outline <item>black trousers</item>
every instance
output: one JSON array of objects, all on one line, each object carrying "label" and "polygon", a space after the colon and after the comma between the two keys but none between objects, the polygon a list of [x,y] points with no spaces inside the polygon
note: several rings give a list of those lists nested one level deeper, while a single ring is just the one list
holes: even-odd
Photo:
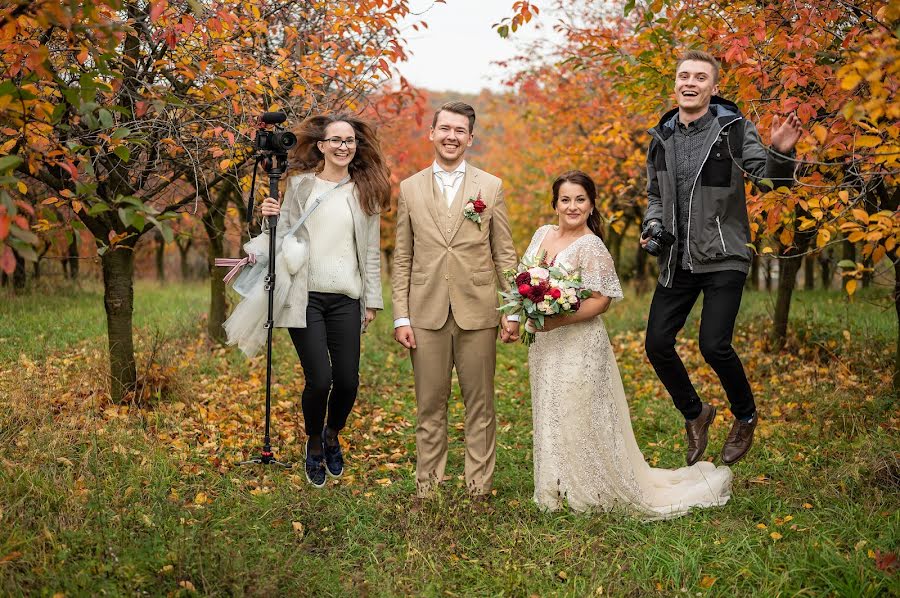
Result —
[{"label": "black trousers", "polygon": [[310,292],[307,310],[307,328],[290,328],[289,332],[304,371],[305,385],[302,395],[302,408],[307,435],[320,435],[327,419],[328,427],[336,431],[343,429],[356,400],[359,382],[361,302],[341,294]]},{"label": "black trousers", "polygon": [[699,338],[700,351],[706,361],[718,375],[731,406],[732,413],[738,418],[750,417],[755,411],[754,398],[742,364],[732,345],[734,327],[741,300],[746,275],[739,271],[725,271],[697,274],[677,268],[671,289],[658,284],[653,297],[649,316],[645,347],[647,355],[657,374],[671,396],[675,405],[688,420],[700,415],[702,405],[685,368],[675,349],[676,336],[683,326],[700,293],[703,297]]}]

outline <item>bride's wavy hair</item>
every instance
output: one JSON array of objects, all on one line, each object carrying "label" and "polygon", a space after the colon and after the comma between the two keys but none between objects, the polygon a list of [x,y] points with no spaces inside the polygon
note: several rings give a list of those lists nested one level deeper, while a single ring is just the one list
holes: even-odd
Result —
[{"label": "bride's wavy hair", "polygon": [[558,203],[560,187],[565,183],[569,183],[581,186],[585,191],[591,203],[592,208],[592,212],[588,218],[587,223],[589,229],[602,240],[604,240],[602,222],[596,204],[597,193],[595,184],[591,177],[582,171],[578,170],[573,170],[562,173],[554,182],[552,188],[552,206],[555,211]]},{"label": "bride's wavy hair", "polygon": [[337,122],[347,122],[353,129],[357,144],[355,154],[348,168],[351,179],[355,185],[358,193],[358,199],[363,210],[370,215],[385,211],[390,206],[390,171],[384,158],[376,132],[374,127],[354,116],[339,113],[314,116],[306,119],[295,130],[298,139],[298,143],[289,155],[290,168],[295,171],[306,172],[312,171],[321,172],[324,167],[324,155],[319,149],[316,143],[325,139],[325,131],[328,126]]}]

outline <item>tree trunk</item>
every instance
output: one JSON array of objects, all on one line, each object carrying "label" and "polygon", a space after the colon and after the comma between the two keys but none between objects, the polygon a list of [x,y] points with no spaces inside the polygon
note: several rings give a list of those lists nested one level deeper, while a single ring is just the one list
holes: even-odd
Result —
[{"label": "tree trunk", "polygon": [[155,262],[157,274],[157,280],[160,282],[165,282],[165,240],[160,233],[156,239],[157,242],[155,250]]},{"label": "tree trunk", "polygon": [[178,240],[175,241],[179,251],[180,263],[181,281],[187,281],[190,277],[188,257],[189,252],[192,245],[192,239],[188,238],[184,243]]},{"label": "tree trunk", "polygon": [[896,398],[900,398],[900,255],[896,255],[894,263],[895,275],[894,295],[895,307],[895,311],[897,315],[898,327],[898,333],[897,344],[895,354],[895,366],[893,376],[893,388]]},{"label": "tree trunk", "polygon": [[20,256],[19,253],[14,250],[15,264],[15,269],[12,276],[13,289],[24,289],[26,284],[26,278],[25,261],[24,257]]},{"label": "tree trunk", "polygon": [[772,269],[773,261],[771,257],[767,257],[765,261],[764,268],[764,280],[763,282],[765,291],[771,291],[772,281]]},{"label": "tree trunk", "polygon": [[249,217],[247,210],[247,203],[245,203],[242,193],[237,190],[232,197],[233,201],[238,213],[240,225],[240,242],[241,250],[246,243],[253,237],[257,236],[261,232],[259,218],[254,219],[251,227],[248,223]]},{"label": "tree trunk", "polygon": [[80,262],[78,236],[73,234],[72,239],[68,246],[67,256],[63,262],[66,266],[68,277],[72,280],[77,280],[79,273],[79,268]]},{"label": "tree trunk", "polygon": [[638,244],[636,249],[635,260],[635,266],[634,285],[635,291],[638,295],[642,295],[648,291],[652,286],[654,273],[652,269],[648,269],[648,253]]},{"label": "tree trunk", "polygon": [[41,275],[41,263],[43,259],[50,250],[50,243],[42,243],[40,251],[37,252],[37,258],[33,265],[33,276],[35,280],[39,280]]},{"label": "tree trunk", "polygon": [[745,282],[745,286],[748,290],[757,289],[759,282],[759,269],[760,259],[758,254],[759,246],[758,240],[753,243],[756,250],[752,253],[750,271],[748,276]]},{"label": "tree trunk", "polygon": [[804,259],[804,290],[814,290],[814,278],[816,256],[813,254],[808,254]]},{"label": "tree trunk", "polygon": [[214,266],[215,257],[223,257],[221,242],[215,245],[210,238],[209,264],[210,276],[210,303],[208,325],[208,334],[211,339],[219,343],[224,343],[227,338],[223,327],[226,317],[227,308],[226,301],[226,285],[223,280],[223,270]]},{"label": "tree trunk", "polygon": [[104,302],[107,319],[110,366],[110,389],[111,397],[114,402],[121,402],[127,393],[134,389],[137,377],[135,364],[132,326],[134,255],[133,247],[120,246],[105,252],[101,258],[104,287]]},{"label": "tree trunk", "polygon": [[819,257],[819,261],[821,274],[821,281],[823,290],[829,290],[831,286],[832,272],[831,268],[832,264],[831,257],[831,249],[829,248],[826,252],[822,252]]},{"label": "tree trunk", "polygon": [[606,244],[615,265],[621,263],[621,254],[624,235],[626,231],[625,229],[621,234],[615,231],[612,226],[606,227]]},{"label": "tree trunk", "polygon": [[218,188],[215,199],[211,199],[206,202],[206,212],[203,216],[202,221],[209,240],[208,259],[208,268],[210,279],[210,303],[208,321],[208,335],[211,340],[221,343],[226,342],[226,335],[223,326],[226,316],[227,309],[226,300],[226,286],[222,279],[224,273],[220,269],[215,267],[214,262],[217,257],[224,257],[225,233],[225,220],[227,205],[237,192],[236,182],[230,181]]},{"label": "tree trunk", "polygon": [[786,341],[787,330],[792,294],[796,284],[797,274],[803,262],[803,254],[808,247],[813,236],[808,233],[796,233],[794,240],[795,245],[782,253],[783,259],[779,260],[779,272],[778,287],[770,339],[772,349],[778,351],[782,349]]}]

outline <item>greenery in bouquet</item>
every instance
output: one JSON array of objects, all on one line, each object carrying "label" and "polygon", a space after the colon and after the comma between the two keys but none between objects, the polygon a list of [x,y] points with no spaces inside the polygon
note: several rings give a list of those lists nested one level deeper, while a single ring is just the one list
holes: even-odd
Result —
[{"label": "greenery in bouquet", "polygon": [[592,291],[583,286],[579,271],[564,263],[558,264],[547,264],[542,256],[527,260],[523,260],[515,270],[506,270],[504,275],[510,284],[510,291],[500,293],[501,305],[498,309],[503,313],[509,315],[516,314],[527,317],[525,329],[522,339],[526,345],[530,345],[535,339],[535,330],[543,327],[545,318],[577,312],[582,300],[591,296]]}]

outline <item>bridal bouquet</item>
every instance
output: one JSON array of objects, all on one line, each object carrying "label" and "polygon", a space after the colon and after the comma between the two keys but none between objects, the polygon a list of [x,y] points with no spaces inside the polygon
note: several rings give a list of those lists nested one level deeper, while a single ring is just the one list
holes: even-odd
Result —
[{"label": "bridal bouquet", "polygon": [[497,309],[505,314],[524,314],[527,318],[523,342],[528,346],[534,341],[536,329],[534,323],[543,328],[545,318],[577,312],[582,300],[591,297],[592,291],[583,286],[579,273],[566,264],[547,265],[541,257],[522,261],[516,270],[508,270],[503,273],[512,288],[507,292],[499,292],[503,304]]}]

